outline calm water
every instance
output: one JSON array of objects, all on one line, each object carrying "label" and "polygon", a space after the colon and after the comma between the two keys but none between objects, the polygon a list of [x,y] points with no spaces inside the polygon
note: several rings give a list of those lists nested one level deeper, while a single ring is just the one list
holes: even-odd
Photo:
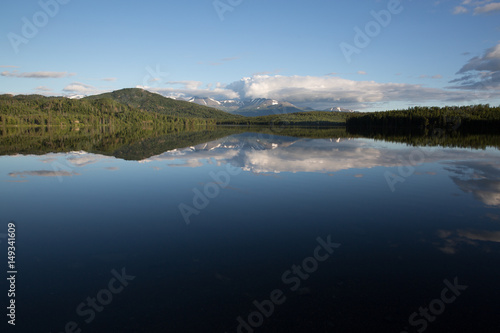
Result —
[{"label": "calm water", "polygon": [[[276,332],[499,332],[498,310],[500,303],[500,152],[493,147],[483,150],[410,146],[366,139],[311,139],[244,133],[189,147],[174,149],[137,161],[77,151],[42,155],[0,156],[2,236],[7,232],[7,221],[16,222],[16,329],[2,325],[12,332]],[[6,260],[6,238],[0,238],[3,256]],[[2,309],[7,305],[6,297],[2,297]]]}]

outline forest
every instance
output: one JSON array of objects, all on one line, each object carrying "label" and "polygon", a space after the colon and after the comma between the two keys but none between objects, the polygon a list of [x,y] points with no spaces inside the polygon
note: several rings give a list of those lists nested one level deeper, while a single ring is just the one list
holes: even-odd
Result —
[{"label": "forest", "polygon": [[305,112],[279,114],[255,117],[243,117],[239,119],[227,120],[219,120],[217,124],[229,125],[270,126],[325,126],[329,127],[336,126],[345,126],[346,119],[350,115],[347,113],[321,111],[309,111]]},{"label": "forest", "polygon": [[69,126],[73,127],[109,125],[114,126],[132,125],[137,126],[190,126],[215,124],[215,120],[173,116],[152,112],[144,111],[121,103],[109,98],[75,100],[61,97],[46,97],[38,95],[0,95],[0,126],[4,127],[9,126]]},{"label": "forest", "polygon": [[397,110],[378,112],[357,114],[351,115],[346,121],[347,130],[352,133],[367,134],[375,133],[394,134],[431,135],[437,131],[472,133],[498,133],[500,130],[500,107],[491,107],[487,104],[483,105],[459,106],[447,107],[415,107],[404,110]]}]

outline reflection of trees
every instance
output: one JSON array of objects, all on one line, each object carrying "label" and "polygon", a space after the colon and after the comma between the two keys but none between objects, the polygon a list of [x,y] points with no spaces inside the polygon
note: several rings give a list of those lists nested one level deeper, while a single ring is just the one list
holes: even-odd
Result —
[{"label": "reflection of trees", "polygon": [[464,131],[479,133],[487,131],[491,131],[497,134],[500,123],[500,107],[491,107],[487,104],[481,105],[445,107],[414,107],[407,110],[388,111],[359,114],[350,115],[346,122],[348,129],[391,131],[404,128],[418,133],[424,131],[432,132],[437,129],[441,130]]},{"label": "reflection of trees", "polygon": [[17,154],[43,154],[54,152],[84,151],[119,157],[125,159],[143,159],[163,152],[170,149],[189,146],[209,141],[232,134],[239,131],[228,129],[216,131],[214,126],[199,126],[196,130],[180,127],[164,127],[157,129],[122,127],[83,127],[77,131],[67,128],[54,127],[10,128],[0,136],[0,155]]},{"label": "reflection of trees", "polygon": [[500,147],[500,107],[491,107],[487,105],[474,105],[476,106],[452,107],[416,107],[401,111],[390,111],[356,115],[352,116],[347,120],[346,125],[349,133],[366,136],[372,138],[418,145],[484,148],[488,146]]},{"label": "reflection of trees", "polygon": [[[165,126],[158,128],[143,128],[110,126],[82,127],[77,130],[66,127],[7,127],[0,130],[0,155],[15,154],[42,154],[54,152],[84,151],[114,156],[119,158],[140,160],[157,155],[172,149],[188,147],[216,140],[230,135],[247,132],[260,132],[260,139],[273,138],[273,130],[266,127],[248,127],[230,126],[226,127],[209,125],[205,126],[187,127],[180,126]],[[347,136],[344,128],[317,129],[303,128],[284,128],[281,132],[281,136],[316,138],[343,138]]]}]

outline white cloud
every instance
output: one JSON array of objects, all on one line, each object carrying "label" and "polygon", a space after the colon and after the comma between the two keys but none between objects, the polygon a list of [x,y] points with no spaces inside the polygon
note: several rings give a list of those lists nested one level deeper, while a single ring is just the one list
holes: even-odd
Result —
[{"label": "white cloud", "polygon": [[449,82],[459,84],[453,88],[468,89],[472,89],[478,91],[487,91],[491,94],[496,95],[500,95],[500,44],[497,45],[486,50],[482,56],[473,57],[456,73],[463,76]]},{"label": "white cloud", "polygon": [[487,13],[495,12],[496,11],[500,11],[500,3],[496,2],[494,3],[490,3],[484,6],[480,7],[476,7],[474,10],[474,15],[482,14]]},{"label": "white cloud", "polygon": [[51,92],[54,90],[50,88],[45,86],[39,86],[35,88],[36,91],[43,92]]},{"label": "white cloud", "polygon": [[102,78],[101,81],[113,82],[117,80],[117,78]]},{"label": "white cloud", "polygon": [[449,101],[453,102],[466,100],[471,97],[466,94],[434,88],[427,88],[420,85],[396,83],[380,83],[373,81],[357,81],[334,77],[292,76],[255,76],[251,78],[245,78],[226,87],[233,90],[244,98],[267,98],[287,101],[296,104],[313,104],[324,105],[341,103],[347,106],[359,107],[370,104],[399,101],[419,103],[429,101]]},{"label": "white cloud", "polygon": [[49,71],[32,72],[5,71],[1,73],[0,74],[2,76],[8,77],[25,78],[34,78],[38,79],[55,78],[61,78],[70,77],[76,75],[75,73],[61,72],[47,72]]},{"label": "white cloud", "polygon": [[477,1],[467,0],[463,0],[459,6],[455,6],[452,11],[452,15],[458,15],[468,13],[472,11],[473,15],[488,14],[493,12],[500,11],[500,2],[490,2],[493,0],[481,0]]},{"label": "white cloud", "polygon": [[462,74],[471,71],[500,71],[500,44],[499,44],[491,48],[487,49],[482,57],[475,57],[469,60],[470,61],[459,70],[458,74]]},{"label": "white cloud", "polygon": [[[154,88],[147,86],[136,86],[168,97],[181,98],[187,98],[195,96],[204,97],[211,97],[217,99],[243,99],[266,98],[290,102],[299,106],[308,106],[319,109],[324,109],[334,104],[341,104],[345,107],[360,109],[377,106],[377,104],[401,101],[407,103],[445,102],[452,103],[471,101],[476,98],[475,94],[465,91],[460,92],[455,89],[449,90],[427,87],[415,84],[391,83],[380,83],[373,81],[358,81],[346,79],[336,76],[292,76],[270,75],[256,75],[251,77],[247,77],[226,86],[218,82],[215,86],[210,84],[204,86],[202,82],[196,81],[175,81],[167,82],[167,87]],[[435,74],[432,78],[437,79],[442,77]]]},{"label": "white cloud", "polygon": [[103,92],[97,88],[93,86],[89,85],[79,82],[74,82],[64,87],[63,91],[68,93],[85,94],[95,94]]},{"label": "white cloud", "polygon": [[466,8],[462,6],[458,6],[453,9],[453,14],[455,15],[467,13],[469,10]]},{"label": "white cloud", "polygon": [[168,97],[183,98],[187,98],[195,96],[216,98],[221,99],[235,99],[239,98],[238,92],[233,91],[225,88],[224,84],[217,83],[215,87],[209,84],[205,87],[202,87],[203,83],[199,81],[171,81],[166,83],[167,87],[163,87],[155,88],[147,86],[136,86],[137,88],[141,88],[153,92],[161,94]]}]

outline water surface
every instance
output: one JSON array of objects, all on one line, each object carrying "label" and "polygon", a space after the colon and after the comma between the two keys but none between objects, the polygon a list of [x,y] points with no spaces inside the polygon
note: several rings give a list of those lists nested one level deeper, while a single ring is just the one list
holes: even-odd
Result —
[{"label": "water surface", "polygon": [[[98,154],[79,151],[0,157],[2,229],[11,219],[17,224],[17,332],[64,332],[68,322],[74,322],[82,332],[400,332],[499,332],[497,310],[500,303],[499,277],[500,241],[500,152],[495,148],[478,149],[464,148],[418,147],[368,139],[329,138],[313,139],[243,132],[187,147],[180,145],[152,156],[136,154],[126,159],[127,148],[119,154]],[[418,311],[431,305],[427,317]],[[129,277],[120,285],[117,275]],[[463,286],[453,292],[449,284]],[[88,298],[97,298],[93,309]]]}]

